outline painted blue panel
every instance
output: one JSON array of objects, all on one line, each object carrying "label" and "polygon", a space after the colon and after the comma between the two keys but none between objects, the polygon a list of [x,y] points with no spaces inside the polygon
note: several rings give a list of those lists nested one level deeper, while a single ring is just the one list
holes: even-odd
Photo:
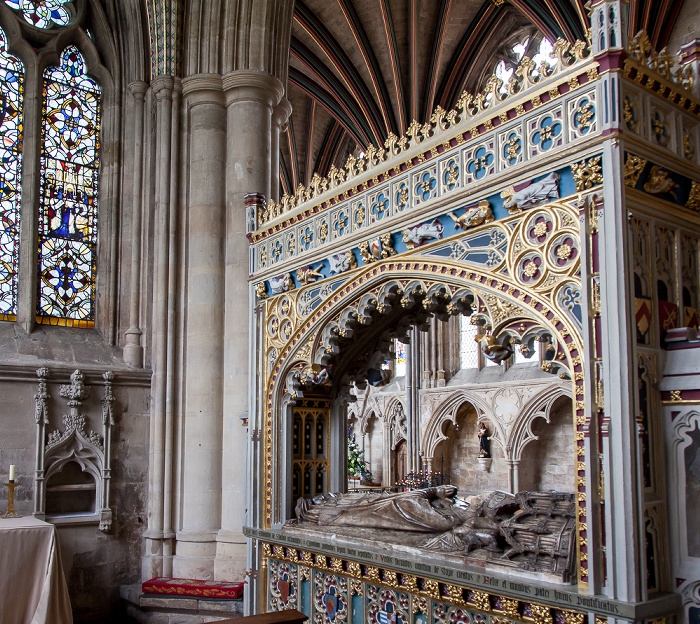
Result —
[{"label": "painted blue panel", "polygon": [[428,624],[428,617],[426,614],[420,613],[415,613],[414,616],[413,624]]},{"label": "painted blue panel", "polygon": [[[330,263],[327,258],[313,263],[310,267],[319,274],[318,289],[313,289],[313,294],[307,296],[307,300],[316,299],[311,305],[312,310],[320,303],[319,292],[324,285],[321,281],[330,276]],[[575,183],[570,166],[556,170],[560,177],[559,184],[559,198],[564,199],[576,193]],[[496,221],[510,216],[509,211],[503,205],[505,200],[501,197],[499,192],[485,198],[489,201]],[[446,213],[415,224],[430,223],[436,220],[443,225],[443,237],[448,238],[458,233],[451,217]],[[400,254],[410,251],[408,246],[403,240],[403,230],[396,230],[390,234],[391,244],[396,253]],[[283,257],[283,247],[281,237],[272,243],[270,264],[275,263],[275,244],[279,243],[279,259]],[[450,212],[459,212],[459,217],[465,209],[475,207],[477,202],[465,200],[464,205],[453,208]],[[359,249],[355,246],[351,251],[359,267],[364,265]],[[548,172],[532,179],[531,183],[537,182],[550,175],[552,171]],[[470,258],[469,261],[486,263],[487,256]],[[302,286],[296,274],[296,270],[291,273],[296,287]],[[485,248],[491,243],[488,235],[483,235]],[[441,250],[437,252],[431,252],[432,255],[445,256],[445,251]],[[471,239],[469,247],[478,246],[477,239]]]},{"label": "painted blue panel", "polygon": [[300,584],[300,610],[306,615],[310,617],[311,613],[310,607],[311,601],[311,588],[309,580],[302,580]]},{"label": "painted blue panel", "polygon": [[351,601],[351,624],[363,624],[364,620],[364,607],[363,600],[362,596],[357,595],[353,595]]},{"label": "painted blue panel", "polygon": [[700,624],[700,608],[694,607],[690,607],[688,620],[689,624]]}]

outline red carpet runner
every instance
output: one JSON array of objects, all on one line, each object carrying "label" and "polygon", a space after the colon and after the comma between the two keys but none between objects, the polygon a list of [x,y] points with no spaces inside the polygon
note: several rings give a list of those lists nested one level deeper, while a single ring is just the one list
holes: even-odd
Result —
[{"label": "red carpet runner", "polygon": [[142,591],[147,594],[152,594],[182,596],[205,598],[234,599],[242,598],[244,582],[230,582],[210,581],[191,579],[165,578],[160,577],[148,580],[142,584]]}]

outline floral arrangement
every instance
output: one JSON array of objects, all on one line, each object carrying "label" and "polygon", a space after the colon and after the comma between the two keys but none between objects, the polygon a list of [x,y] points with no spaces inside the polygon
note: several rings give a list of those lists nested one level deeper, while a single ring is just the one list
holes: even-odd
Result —
[{"label": "floral arrangement", "polygon": [[352,431],[352,427],[349,427],[347,436],[348,440],[348,475],[351,479],[360,477],[366,483],[371,483],[373,478],[369,467],[369,463],[364,458],[364,452],[360,447],[355,438],[355,434]]}]

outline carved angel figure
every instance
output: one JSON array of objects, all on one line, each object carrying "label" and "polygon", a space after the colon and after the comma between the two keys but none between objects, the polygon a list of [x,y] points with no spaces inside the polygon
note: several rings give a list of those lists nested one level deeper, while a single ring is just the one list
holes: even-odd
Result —
[{"label": "carved angel figure", "polygon": [[431,223],[426,223],[410,228],[403,229],[403,242],[407,244],[410,248],[421,245],[425,241],[431,239],[440,240],[442,238],[444,227],[440,221],[436,219]]},{"label": "carved angel figure", "polygon": [[462,215],[458,217],[452,212],[447,213],[455,223],[455,229],[460,228],[464,230],[486,223],[492,222],[494,218],[490,203],[486,200],[481,200],[476,207],[468,210]]},{"label": "carved angel figure", "polygon": [[330,256],[328,259],[330,267],[330,275],[339,274],[357,267],[357,262],[352,251],[348,250],[348,251]]},{"label": "carved angel figure", "polygon": [[648,179],[644,184],[644,189],[647,193],[656,194],[663,194],[665,193],[671,195],[675,200],[677,197],[674,189],[678,187],[678,184],[674,182],[674,180],[669,177],[669,172],[656,165],[650,171]]},{"label": "carved angel figure", "polygon": [[286,273],[277,277],[270,278],[270,287],[272,295],[278,295],[293,289],[294,285],[293,281],[290,274]]},{"label": "carved angel figure", "polygon": [[486,358],[494,362],[499,364],[505,360],[513,354],[513,349],[506,345],[500,344],[492,334],[482,336],[479,340],[480,348]]},{"label": "carved angel figure", "polygon": [[318,269],[313,269],[311,265],[307,265],[297,270],[296,275],[297,279],[301,285],[306,285],[312,283],[319,279],[323,278],[323,276]]},{"label": "carved angel figure", "polygon": [[541,180],[530,185],[506,198],[503,205],[511,212],[538,205],[550,200],[559,198],[559,188],[560,174],[553,172]]}]

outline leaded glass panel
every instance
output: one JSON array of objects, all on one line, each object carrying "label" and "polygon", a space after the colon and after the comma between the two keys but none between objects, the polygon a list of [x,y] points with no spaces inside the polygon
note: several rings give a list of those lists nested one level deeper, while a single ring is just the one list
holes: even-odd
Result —
[{"label": "leaded glass panel", "polygon": [[20,159],[22,136],[23,66],[19,60],[7,53],[7,40],[4,32],[0,28],[0,320],[15,320],[16,316],[21,190],[21,168]]},{"label": "leaded glass panel", "polygon": [[70,46],[63,52],[59,68],[48,68],[44,74],[44,99],[42,133],[41,178],[41,199],[39,221],[39,288],[37,322],[41,323],[87,327],[94,327],[95,258],[97,237],[97,200],[99,157],[100,87],[86,75],[84,59],[76,47]]},{"label": "leaded glass panel", "polygon": [[394,344],[395,356],[395,366],[394,375],[397,377],[405,377],[407,370],[407,352],[406,345],[396,340]]},{"label": "leaded glass panel", "polygon": [[465,369],[478,368],[479,364],[479,352],[478,354],[479,344],[475,339],[479,331],[479,326],[475,325],[471,323],[471,317],[464,316],[460,316],[460,368]]},{"label": "leaded glass panel", "polygon": [[70,21],[70,13],[64,5],[70,4],[71,0],[5,0],[5,3],[12,8],[21,11],[26,21],[38,28],[47,29],[53,26],[66,26]]}]

